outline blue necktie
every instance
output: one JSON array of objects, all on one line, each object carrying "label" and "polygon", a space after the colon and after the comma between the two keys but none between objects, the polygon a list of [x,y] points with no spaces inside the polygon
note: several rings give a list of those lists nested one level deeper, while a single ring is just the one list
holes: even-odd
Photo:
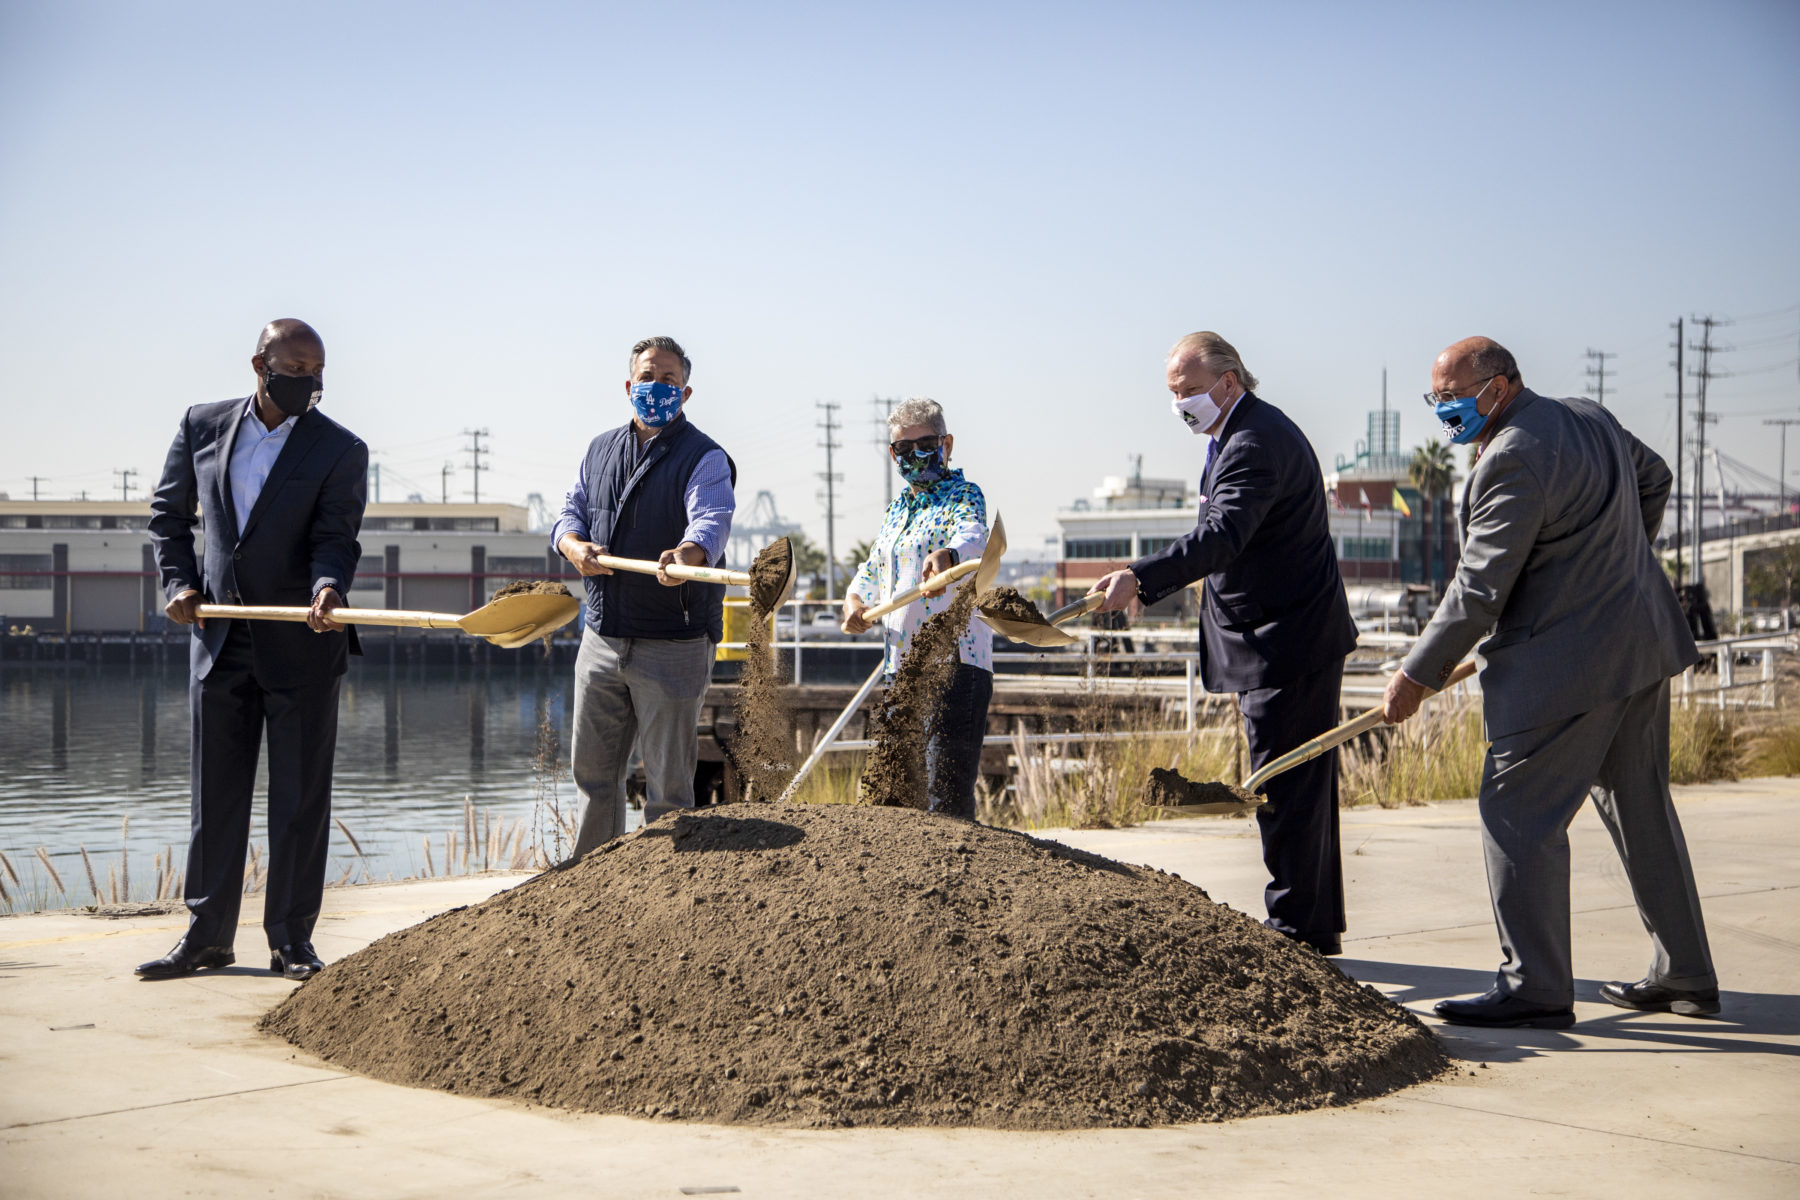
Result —
[{"label": "blue necktie", "polygon": [[1210,440],[1208,452],[1203,469],[1201,484],[1201,490],[1204,495],[1213,463],[1217,455],[1220,439],[1216,437]]}]

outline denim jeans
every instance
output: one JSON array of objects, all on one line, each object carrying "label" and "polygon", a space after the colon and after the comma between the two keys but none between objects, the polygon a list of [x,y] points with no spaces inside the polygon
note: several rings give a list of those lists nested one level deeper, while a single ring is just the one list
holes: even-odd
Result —
[{"label": "denim jeans", "polygon": [[645,823],[678,809],[694,807],[694,778],[698,754],[698,718],[714,661],[714,644],[706,637],[681,640],[602,637],[587,628],[577,657],[571,754],[573,779],[586,803],[572,859],[624,833],[626,814],[626,774],[634,741],[640,751],[647,783]]},{"label": "denim jeans", "polygon": [[993,690],[993,672],[960,662],[932,720],[926,751],[929,811],[973,820],[975,815],[975,786],[979,773],[983,738],[986,733],[986,717]]}]

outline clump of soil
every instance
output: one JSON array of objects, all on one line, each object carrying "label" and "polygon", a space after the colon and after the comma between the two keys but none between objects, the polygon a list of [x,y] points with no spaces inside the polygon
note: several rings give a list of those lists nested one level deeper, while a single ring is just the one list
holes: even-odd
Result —
[{"label": "clump of soil", "polygon": [[977,597],[976,607],[985,613],[1008,619],[1043,624],[1048,623],[1035,603],[1011,587],[1000,586],[988,589]]},{"label": "clump of soil", "polygon": [[1301,1110],[1379,1095],[1438,1075],[1447,1061],[1421,1022],[1313,953],[1174,877],[1025,836],[894,808],[775,804],[675,814],[512,890],[388,936],[326,968],[265,1017],[261,1027],[330,1062],[395,1083],[593,1111],[720,1122],[810,1126],[927,1125],[1028,1129],[1157,1125]]},{"label": "clump of soil", "polygon": [[751,582],[749,589],[754,608],[759,615],[766,616],[785,600],[789,575],[792,568],[792,545],[788,538],[781,538],[762,549],[757,555],[750,570]]},{"label": "clump of soil", "polygon": [[770,624],[766,614],[752,605],[754,618],[747,639],[746,656],[738,683],[735,708],[736,731],[727,749],[749,800],[773,800],[781,795],[797,770],[793,715],[777,672],[777,664],[770,645]]},{"label": "clump of soil", "polygon": [[1235,811],[1244,804],[1258,805],[1262,803],[1261,798],[1235,785],[1216,781],[1192,782],[1171,768],[1152,768],[1146,794],[1147,801],[1153,805],[1177,807],[1208,806],[1230,806],[1224,811]]},{"label": "clump of soil", "polygon": [[892,683],[866,719],[869,736],[875,743],[865,760],[860,780],[860,800],[869,805],[926,808],[929,802],[926,769],[926,748],[939,713],[939,701],[952,681],[960,659],[959,640],[968,625],[976,600],[973,577],[959,584],[950,607],[926,620],[914,633]]},{"label": "clump of soil", "polygon": [[508,596],[523,594],[570,596],[570,590],[561,582],[542,580],[512,580],[496,590],[492,598],[496,600]]}]

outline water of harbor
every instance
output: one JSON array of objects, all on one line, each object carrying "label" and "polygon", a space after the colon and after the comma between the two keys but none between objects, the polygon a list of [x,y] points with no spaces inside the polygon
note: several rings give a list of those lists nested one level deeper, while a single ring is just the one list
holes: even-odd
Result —
[{"label": "water of harbor", "polygon": [[[133,900],[151,899],[155,892],[154,856],[171,848],[177,870],[182,866],[190,830],[188,676],[183,667],[86,667],[0,670],[0,845],[21,882],[6,878],[13,909],[93,903],[80,851],[86,848],[102,890],[127,851]],[[473,859],[478,864],[488,822],[531,822],[546,846],[551,844],[550,822],[538,797],[551,781],[539,767],[540,755],[565,768],[557,787],[562,810],[578,815],[580,802],[566,776],[568,716],[572,702],[572,673],[555,667],[485,669],[353,667],[342,686],[332,813],[346,825],[363,852],[352,877],[402,878],[426,872],[424,839],[431,839],[432,871],[443,874],[445,833],[456,832],[460,864],[466,799],[476,807],[482,830]],[[334,823],[327,878],[334,882],[356,858],[349,841]],[[266,846],[266,753],[260,765],[251,839]],[[44,847],[67,892],[58,893],[36,854]],[[554,731],[554,754],[549,756],[545,730]],[[129,834],[122,839],[122,818],[129,816]]]}]

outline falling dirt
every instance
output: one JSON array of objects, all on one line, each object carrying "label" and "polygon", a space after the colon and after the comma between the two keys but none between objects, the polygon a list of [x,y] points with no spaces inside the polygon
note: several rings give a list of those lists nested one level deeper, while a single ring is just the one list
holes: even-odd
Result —
[{"label": "falling dirt", "polygon": [[1258,805],[1263,802],[1258,796],[1232,784],[1215,781],[1198,782],[1189,780],[1174,770],[1160,767],[1151,769],[1149,783],[1146,790],[1146,801],[1154,806],[1183,807],[1205,805]]},{"label": "falling dirt", "polygon": [[765,615],[775,610],[787,597],[789,579],[792,569],[792,546],[789,539],[781,538],[763,548],[757,555],[749,573],[751,577],[749,590],[755,611]]},{"label": "falling dirt", "polygon": [[797,769],[793,715],[777,672],[777,661],[770,644],[770,623],[766,613],[752,605],[752,620],[741,674],[738,681],[735,711],[736,731],[729,743],[728,752],[748,800],[772,800],[781,795]]},{"label": "falling dirt", "polygon": [[505,584],[493,594],[492,599],[497,600],[504,597],[525,594],[569,596],[571,592],[563,583],[545,580],[514,580]]},{"label": "falling dirt", "polygon": [[1377,1096],[1439,1075],[1447,1061],[1421,1022],[1313,953],[1174,877],[1017,834],[889,807],[768,805],[677,814],[476,906],[454,909],[334,962],[269,1013],[261,1028],[337,1065],[400,1084],[639,1117],[790,1126],[919,1125],[1031,1129],[1162,1125],[1303,1110]]},{"label": "falling dirt", "polygon": [[974,581],[971,577],[957,587],[951,606],[925,621],[914,633],[892,683],[867,717],[868,736],[876,743],[865,759],[860,781],[860,800],[867,805],[924,808],[929,804],[925,756],[942,695],[951,684],[960,659],[958,645],[975,605]]},{"label": "falling dirt", "polygon": [[1048,624],[1045,618],[1035,603],[1012,588],[1003,586],[991,588],[977,596],[976,607],[981,611],[998,617],[1037,624]]}]

